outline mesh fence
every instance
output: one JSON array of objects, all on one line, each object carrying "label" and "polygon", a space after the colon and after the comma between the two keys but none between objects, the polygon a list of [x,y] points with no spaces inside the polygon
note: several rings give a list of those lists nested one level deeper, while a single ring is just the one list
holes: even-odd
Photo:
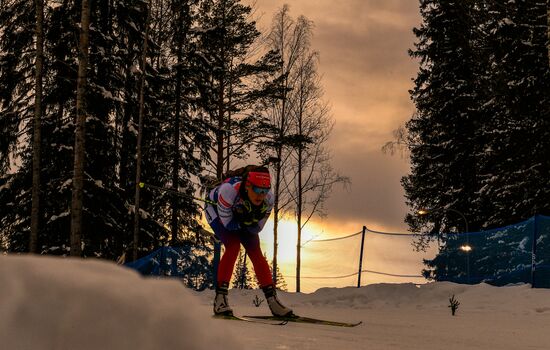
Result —
[{"label": "mesh fence", "polygon": [[[334,238],[309,240],[302,244],[301,253],[300,283],[302,291],[313,291],[322,287],[339,287],[365,285],[375,283],[426,283],[426,278],[421,274],[424,269],[431,271],[434,280],[471,284],[484,282],[496,285],[515,283],[530,283],[536,287],[550,288],[550,217],[538,215],[520,223],[500,228],[477,232],[440,234],[440,240],[425,251],[415,251],[413,243],[417,234],[381,232],[368,229]],[[211,286],[213,273],[209,266],[211,254],[206,250],[198,253],[196,247],[175,248],[165,247],[128,266],[147,274],[177,276],[194,288],[201,289]],[[295,288],[296,270],[288,267],[296,264],[287,264],[287,268],[281,271],[290,291]]]},{"label": "mesh fence", "polygon": [[428,264],[434,269],[437,280],[450,281],[460,283],[477,283],[484,282],[496,285],[503,285],[513,283],[530,283],[536,287],[550,288],[550,217],[542,216],[535,216],[525,221],[509,226],[485,231],[443,235],[443,240],[439,255]]},{"label": "mesh fence", "polygon": [[[400,283],[404,282],[425,283],[425,279],[421,274],[424,259],[433,257],[436,251],[432,249],[425,252],[418,252],[414,250],[413,241],[416,235],[395,233],[379,232],[365,228],[364,241],[363,240],[363,231],[328,239],[316,239],[304,242],[301,249],[302,255],[300,281],[301,291],[311,291],[324,287],[339,287],[365,285],[375,283]],[[291,290],[295,284],[296,274],[284,274],[284,276]],[[361,255],[361,246],[364,246]]]},{"label": "mesh fence", "polygon": [[[536,287],[550,288],[550,217],[539,215],[517,224],[495,229],[477,232],[440,234],[440,240],[425,251],[415,251],[413,242],[418,235],[414,234],[383,232],[365,229],[362,260],[361,255],[362,232],[356,233],[335,238],[309,241],[303,244],[300,282],[304,290],[313,290],[323,287],[332,287],[355,286],[376,283],[400,283],[404,282],[425,283],[426,279],[422,274],[423,269],[432,270],[431,277],[436,280],[475,284],[483,282],[495,285],[503,285],[517,283],[529,283]],[[295,278],[294,274],[285,276],[286,280]]]},{"label": "mesh fence", "polygon": [[173,277],[181,279],[186,286],[198,290],[202,290],[212,287],[213,273],[209,260],[209,250],[200,250],[190,245],[178,247],[162,247],[142,258],[132,262],[127,263],[124,265],[135,270],[144,275],[154,276]]}]

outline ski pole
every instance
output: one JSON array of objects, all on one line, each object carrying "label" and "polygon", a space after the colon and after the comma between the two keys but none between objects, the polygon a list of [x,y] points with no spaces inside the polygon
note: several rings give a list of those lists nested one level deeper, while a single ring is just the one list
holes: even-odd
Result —
[{"label": "ski pole", "polygon": [[140,189],[145,187],[165,192],[183,197],[204,202],[209,204],[216,205],[217,205],[217,203],[213,201],[206,199],[192,196],[182,192],[172,189],[153,185],[144,183],[145,182],[140,182],[139,185]]}]

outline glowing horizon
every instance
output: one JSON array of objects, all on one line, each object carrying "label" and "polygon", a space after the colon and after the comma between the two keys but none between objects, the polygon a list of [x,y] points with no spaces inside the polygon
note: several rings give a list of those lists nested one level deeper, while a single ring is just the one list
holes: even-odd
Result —
[{"label": "glowing horizon", "polygon": [[[302,230],[301,271],[301,292],[312,292],[319,288],[326,287],[352,287],[357,286],[361,240],[362,225],[356,223],[342,224],[337,223],[329,224],[323,221],[312,221]],[[373,234],[367,232],[365,243],[362,270],[374,271],[370,273],[362,272],[361,285],[377,283],[425,283],[424,278],[390,276],[394,275],[419,275],[422,268],[422,259],[433,256],[434,252],[433,248],[427,252],[423,253],[414,252],[411,245],[412,236],[394,237]],[[279,221],[278,238],[278,260],[279,270],[285,278],[289,291],[295,291],[296,282],[297,226],[295,221],[285,218]],[[273,220],[270,219],[260,234],[263,251],[271,262],[273,257]],[[372,227],[381,232],[391,232],[393,231],[373,223]],[[337,238],[351,236],[345,239],[330,241],[322,241]],[[373,272],[387,273],[389,275],[377,274]]]},{"label": "glowing horizon", "polygon": [[[357,287],[358,278],[362,224],[350,221],[342,222],[313,219],[302,229],[301,272],[301,292],[309,293],[324,287]],[[433,258],[437,247],[432,247],[426,252],[414,252],[411,243],[414,236],[390,236],[380,235],[367,231],[365,242],[362,270],[371,272],[363,272],[361,278],[361,286],[377,283],[427,283],[423,277],[399,277],[398,275],[410,276],[419,275],[423,267],[422,259]],[[285,217],[279,220],[278,231],[278,267],[284,278],[289,291],[296,291],[297,223],[291,218]],[[272,215],[260,233],[261,247],[269,262],[273,261],[273,217]],[[379,223],[372,222],[364,225],[371,230],[382,232],[398,232]],[[339,240],[331,239],[349,237]],[[203,221],[205,228],[209,226]]]}]

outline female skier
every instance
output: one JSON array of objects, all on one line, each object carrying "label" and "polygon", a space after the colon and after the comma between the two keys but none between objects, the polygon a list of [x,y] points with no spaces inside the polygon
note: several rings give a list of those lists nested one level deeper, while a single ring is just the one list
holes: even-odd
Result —
[{"label": "female skier", "polygon": [[220,185],[209,192],[209,199],[217,205],[208,204],[205,209],[206,217],[216,236],[223,243],[225,250],[218,267],[216,295],[214,301],[214,314],[219,315],[232,315],[233,312],[228,302],[228,287],[239,252],[241,243],[245,248],[247,254],[252,262],[259,284],[263,291],[270,309],[273,315],[282,317],[292,315],[292,310],[284,305],[278,300],[271,273],[270,268],[260,248],[259,233],[263,228],[271,212],[273,205],[273,195],[270,189],[270,175],[267,168],[258,166],[247,166],[242,176],[234,176],[227,179]]}]

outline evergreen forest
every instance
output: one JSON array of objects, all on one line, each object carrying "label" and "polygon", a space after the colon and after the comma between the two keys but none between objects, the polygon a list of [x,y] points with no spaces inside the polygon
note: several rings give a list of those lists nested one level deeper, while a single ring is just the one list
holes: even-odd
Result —
[{"label": "evergreen forest", "polygon": [[207,191],[230,170],[247,163],[268,165],[273,173],[275,197],[275,222],[285,215],[294,215],[301,229],[313,215],[322,215],[322,204],[334,183],[347,180],[331,168],[329,153],[324,146],[332,125],[331,116],[324,101],[317,67],[320,55],[312,47],[313,24],[304,17],[292,18],[286,5],[274,15],[272,26],[264,33],[259,32],[253,7],[239,0],[9,0],[0,2],[0,250],[8,252],[90,257],[126,262],[145,256],[161,246],[180,246],[188,253],[184,263],[197,266],[194,277],[203,289],[210,270],[203,267],[211,261],[214,240],[201,218]]},{"label": "evergreen forest", "polygon": [[[475,0],[453,1],[420,0],[422,24],[413,30],[417,40],[409,55],[419,61],[419,68],[410,95],[416,107],[416,112],[406,124],[399,142],[403,142],[410,152],[411,173],[402,179],[410,212],[405,219],[411,231],[428,233],[417,240],[417,248],[423,248],[431,241],[437,240],[442,248],[441,256],[427,263],[426,275],[438,279],[438,273],[445,270],[442,261],[450,255],[463,261],[463,254],[444,250],[449,239],[456,241],[447,233],[458,233],[484,231],[517,223],[536,215],[550,215],[550,56],[549,35],[550,9],[548,3],[532,0],[501,1],[497,0]],[[499,262],[506,265],[508,260]]]}]

